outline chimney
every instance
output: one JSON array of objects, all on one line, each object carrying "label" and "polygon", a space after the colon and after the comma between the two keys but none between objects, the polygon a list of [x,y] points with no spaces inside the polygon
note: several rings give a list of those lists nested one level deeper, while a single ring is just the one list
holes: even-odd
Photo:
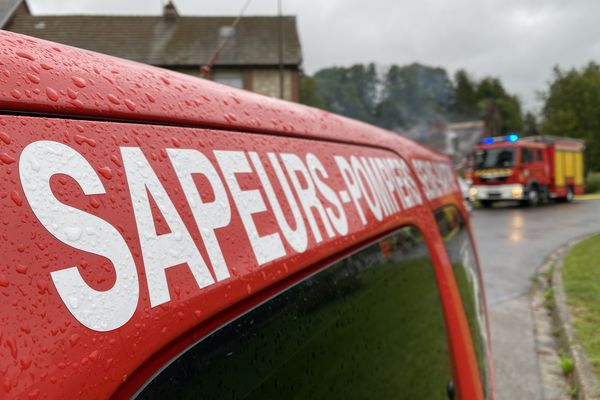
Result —
[{"label": "chimney", "polygon": [[176,8],[172,0],[167,0],[164,6],[163,13],[164,18],[168,21],[174,21],[178,18],[178,13]]}]

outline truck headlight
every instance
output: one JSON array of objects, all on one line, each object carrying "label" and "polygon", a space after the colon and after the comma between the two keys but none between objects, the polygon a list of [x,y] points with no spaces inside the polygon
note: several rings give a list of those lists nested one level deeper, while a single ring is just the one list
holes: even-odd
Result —
[{"label": "truck headlight", "polygon": [[473,187],[472,186],[469,190],[469,197],[471,201],[475,201],[476,197],[476,196],[478,192],[477,188]]},{"label": "truck headlight", "polygon": [[523,188],[520,186],[516,186],[512,188],[512,194],[513,198],[518,199],[520,199],[522,196],[523,192]]}]

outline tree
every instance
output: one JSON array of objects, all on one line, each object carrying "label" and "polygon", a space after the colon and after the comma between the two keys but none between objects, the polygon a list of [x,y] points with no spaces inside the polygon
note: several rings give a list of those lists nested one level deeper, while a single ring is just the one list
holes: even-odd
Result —
[{"label": "tree", "polygon": [[315,81],[312,77],[304,75],[300,79],[300,103],[310,106],[319,108],[326,109],[326,105],[325,101],[318,88]]},{"label": "tree", "polygon": [[490,98],[497,99],[502,98],[508,96],[503,86],[498,78],[486,77],[478,83],[476,91],[476,95],[479,101],[484,100]]},{"label": "tree", "polygon": [[586,167],[594,171],[600,171],[600,65],[591,62],[586,66],[580,69],[563,70],[558,67],[554,68],[553,78],[546,93],[543,94],[544,105],[542,112],[543,119],[541,131],[545,134],[576,137],[585,140],[586,148]]},{"label": "tree", "polygon": [[499,109],[494,98],[487,98],[480,103],[483,105],[483,108],[484,134],[488,136],[497,136],[501,135],[502,131],[502,117],[500,113]]},{"label": "tree", "polygon": [[[486,115],[489,113],[488,108],[492,106],[491,104],[496,107],[500,117],[500,134],[506,134],[512,132],[517,132],[521,130],[523,126],[523,122],[520,101],[517,96],[509,95],[498,78],[492,78],[488,77],[481,80],[478,85],[476,93],[482,109],[486,110]],[[490,134],[497,134],[497,132],[490,132]],[[490,100],[494,100],[490,104]]]},{"label": "tree", "polygon": [[319,90],[322,95],[328,110],[347,116],[362,120],[371,123],[375,122],[376,94],[378,82],[374,64],[371,64],[367,66],[361,65],[355,65],[349,68],[339,67],[326,68],[319,71],[314,75],[314,78]]},{"label": "tree", "polygon": [[479,100],[477,93],[477,83],[470,77],[466,71],[461,69],[454,74],[454,97],[453,112],[460,118],[468,118],[470,119],[479,117],[481,115],[481,111],[478,105]]},{"label": "tree", "polygon": [[516,96],[508,95],[496,99],[496,103],[498,107],[502,120],[502,134],[507,134],[511,132],[520,132],[523,127],[523,120],[520,101]]},{"label": "tree", "polygon": [[420,124],[443,120],[449,115],[450,109],[454,101],[454,89],[446,71],[441,68],[430,67],[415,63],[407,66],[400,66],[394,65],[389,68],[382,83],[382,97],[377,110],[377,121],[384,127],[394,130],[408,128]]},{"label": "tree", "polygon": [[533,113],[529,112],[527,112],[524,117],[523,124],[523,133],[528,136],[538,135],[539,133],[538,122],[536,117]]},{"label": "tree", "polygon": [[479,81],[473,78],[464,70],[457,71],[452,81],[445,69],[414,63],[406,66],[392,65],[385,71],[376,68],[374,64],[358,64],[348,67],[331,67],[320,70],[312,77],[304,77],[301,83],[301,102],[396,131],[408,131],[416,127],[419,133],[422,126],[442,125],[447,121],[462,121],[484,118],[488,127],[488,134],[499,134],[522,130],[523,124],[520,101],[517,97],[508,93],[498,78],[487,77]]}]

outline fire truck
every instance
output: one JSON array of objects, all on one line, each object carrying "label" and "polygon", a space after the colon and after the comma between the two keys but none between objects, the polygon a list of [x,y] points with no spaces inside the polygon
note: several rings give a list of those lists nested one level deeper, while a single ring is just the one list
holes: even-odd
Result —
[{"label": "fire truck", "polygon": [[471,201],[478,200],[483,208],[490,208],[495,201],[517,200],[523,206],[534,206],[551,199],[567,202],[572,201],[574,194],[584,194],[584,144],[582,140],[567,137],[545,136],[520,137],[514,133],[506,136],[484,138],[474,151],[472,180],[473,184],[469,192]]}]

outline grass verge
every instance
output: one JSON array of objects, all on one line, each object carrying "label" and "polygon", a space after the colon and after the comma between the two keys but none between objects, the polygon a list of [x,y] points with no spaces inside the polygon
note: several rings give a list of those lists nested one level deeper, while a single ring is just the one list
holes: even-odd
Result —
[{"label": "grass verge", "polygon": [[596,200],[600,199],[600,193],[588,193],[581,195],[577,195],[575,196],[575,200]]},{"label": "grass verge", "polygon": [[581,344],[596,376],[600,380],[600,234],[591,237],[579,243],[573,247],[564,259],[563,273],[563,283],[568,305],[569,305],[573,319],[576,340]]}]

